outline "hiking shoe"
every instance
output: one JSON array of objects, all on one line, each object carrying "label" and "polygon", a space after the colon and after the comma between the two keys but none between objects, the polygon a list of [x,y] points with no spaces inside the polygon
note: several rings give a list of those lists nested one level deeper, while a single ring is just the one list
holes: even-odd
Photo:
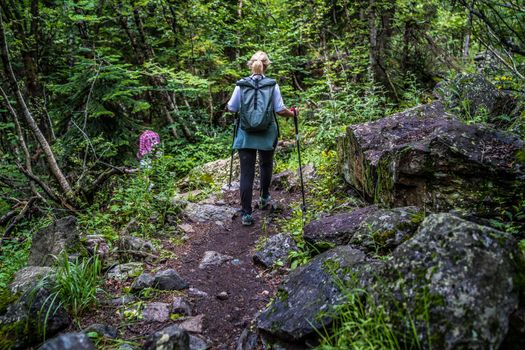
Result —
[{"label": "hiking shoe", "polygon": [[258,205],[260,209],[266,209],[269,205],[271,200],[271,196],[269,194],[269,196],[265,198],[263,197],[259,197],[259,200]]},{"label": "hiking shoe", "polygon": [[250,226],[254,224],[254,219],[251,214],[244,213],[241,218],[241,222],[243,226]]}]

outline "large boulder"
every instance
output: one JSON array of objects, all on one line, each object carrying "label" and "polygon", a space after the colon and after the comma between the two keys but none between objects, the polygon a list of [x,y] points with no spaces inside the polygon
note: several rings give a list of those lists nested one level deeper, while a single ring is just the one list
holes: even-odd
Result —
[{"label": "large boulder", "polygon": [[[436,214],[429,216],[424,220],[415,236],[397,248],[382,270],[375,286],[369,286],[377,298],[390,301],[381,303],[391,315],[409,314],[425,348],[444,349],[499,349],[502,342],[509,328],[509,317],[518,308],[519,290],[518,283],[520,279],[516,261],[517,254],[515,242],[510,235],[488,227],[469,222],[449,214]],[[405,319],[393,316],[394,326],[401,330],[408,325]]]},{"label": "large boulder", "polygon": [[517,154],[525,149],[523,141],[514,135],[495,130],[478,124],[467,125],[445,112],[444,105],[440,101],[416,107],[383,119],[362,124],[349,126],[345,135],[339,138],[338,149],[340,169],[346,181],[371,199],[391,207],[414,205],[427,208],[433,211],[445,211],[455,207],[483,216],[492,216],[498,207],[509,208],[516,202],[518,196],[525,191],[525,164],[517,158]]},{"label": "large boulder", "polygon": [[364,253],[349,246],[339,246],[316,257],[305,266],[292,272],[281,286],[274,301],[258,317],[258,328],[273,336],[287,340],[304,341],[318,330],[326,329],[337,316],[337,306],[346,302],[348,296],[357,291],[366,291],[376,306],[371,304],[365,305],[367,312],[376,312],[379,305],[394,333],[411,339],[413,332],[417,333],[419,343],[423,349],[499,349],[509,329],[509,319],[517,309],[523,271],[518,271],[519,257],[514,239],[508,234],[464,220],[450,214],[432,214],[425,218],[414,235],[396,248],[388,259],[366,260]]},{"label": "large boulder", "polygon": [[316,330],[329,325],[333,320],[329,312],[331,308],[343,301],[344,295],[337,280],[338,276],[343,279],[347,270],[363,264],[366,258],[364,253],[348,246],[339,246],[316,257],[308,265],[294,270],[280,287],[276,297],[270,306],[259,315],[257,325],[259,329],[278,337],[299,341],[315,334]]},{"label": "large boulder", "polygon": [[32,239],[32,244],[28,261],[28,265],[33,266],[51,266],[55,261],[53,257],[59,256],[63,252],[77,252],[82,246],[80,242],[79,232],[76,228],[76,218],[73,216],[69,216],[65,218],[57,220],[47,227],[35,233]]},{"label": "large boulder", "polygon": [[419,225],[424,219],[425,213],[422,209],[413,206],[388,209],[381,209],[372,213],[365,219],[361,223],[349,241],[349,244],[356,246],[366,252],[383,255],[389,253],[402,243],[406,241],[414,235]]},{"label": "large boulder", "polygon": [[360,208],[355,210],[326,217],[311,222],[305,226],[303,236],[308,243],[319,246],[323,243],[328,243],[338,245],[348,244],[353,235],[365,219],[379,209],[375,206],[367,206],[369,207]]}]

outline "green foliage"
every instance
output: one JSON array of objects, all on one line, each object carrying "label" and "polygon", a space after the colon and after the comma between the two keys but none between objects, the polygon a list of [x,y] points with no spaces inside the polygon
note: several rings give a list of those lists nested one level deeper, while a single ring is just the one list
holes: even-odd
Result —
[{"label": "green foliage", "polygon": [[167,215],[177,215],[180,209],[172,204],[172,199],[175,193],[175,182],[176,178],[174,170],[176,165],[172,156],[165,155],[155,159],[151,159],[151,167],[142,169],[137,173],[125,178],[119,178],[109,193],[99,193],[99,197],[95,205],[90,208],[85,215],[80,216],[80,224],[86,232],[103,235],[111,240],[115,240],[120,230],[133,220],[138,228],[137,233],[145,236],[154,234],[165,224]]},{"label": "green foliage", "polygon": [[63,254],[57,258],[55,266],[55,274],[51,277],[52,295],[56,295],[61,304],[76,318],[93,306],[98,302],[97,294],[101,280],[101,270],[102,268],[100,260],[96,256],[88,259],[82,258],[77,258],[74,262],[70,261],[67,255]]},{"label": "green foliage", "polygon": [[[345,297],[342,303],[328,312],[335,316],[334,321],[330,328],[319,331],[321,342],[317,349],[327,350],[346,349],[358,350],[373,349],[406,350],[415,350],[424,348],[432,349],[431,339],[425,339],[425,348],[420,342],[428,335],[420,335],[416,329],[415,319],[422,321],[428,328],[429,322],[429,313],[431,305],[428,289],[416,297],[417,315],[412,314],[406,304],[401,304],[390,295],[380,295],[376,298],[364,289],[356,288],[356,277],[351,275],[347,282],[343,282],[334,274],[337,283],[344,292]],[[405,325],[405,330],[401,331],[399,327],[400,323]],[[385,304],[398,306],[385,309]],[[323,318],[323,312],[318,316]]]}]

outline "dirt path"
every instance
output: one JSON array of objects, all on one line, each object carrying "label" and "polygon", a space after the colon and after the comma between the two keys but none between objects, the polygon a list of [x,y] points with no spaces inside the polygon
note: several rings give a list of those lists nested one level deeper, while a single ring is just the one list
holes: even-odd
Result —
[{"label": "dirt path", "polygon": [[[188,240],[183,244],[174,244],[171,236],[161,237],[162,250],[173,253],[171,257],[158,263],[145,264],[145,273],[174,268],[192,289],[181,291],[165,291],[152,294],[149,298],[135,299],[144,305],[156,302],[171,303],[175,297],[182,296],[192,305],[192,315],[204,315],[203,332],[194,334],[207,342],[211,349],[234,349],[241,333],[254,319],[258,311],[262,309],[275,294],[277,287],[283,276],[254,265],[253,257],[257,244],[264,241],[264,237],[277,233],[278,227],[274,215],[267,210],[256,210],[253,215],[257,223],[250,227],[243,227],[238,216],[231,220],[224,220],[220,222],[211,221],[196,223],[185,218],[182,223],[190,225],[194,232],[188,233]],[[177,322],[170,320],[163,322],[149,322],[139,319],[126,319],[114,305],[102,305],[80,321],[81,328],[93,323],[103,323],[118,328],[120,339],[134,342],[138,345],[143,343],[146,336]],[[212,251],[231,256],[233,260],[217,266],[211,266],[204,269],[198,267],[206,251]],[[105,290],[113,297],[125,295],[134,280],[131,278],[123,282],[106,281]],[[273,200],[284,210],[277,217],[287,216],[289,203],[298,196],[285,192],[272,191]],[[237,191],[224,194],[223,206],[235,208],[240,207]],[[206,293],[206,296],[195,295],[194,289]],[[227,297],[218,298],[219,293],[227,293]]]},{"label": "dirt path", "polygon": [[[205,314],[205,329],[203,335],[210,341],[213,348],[233,348],[240,334],[253,319],[255,314],[266,305],[274,294],[280,278],[254,265],[252,258],[255,251],[255,247],[261,238],[275,233],[277,228],[272,216],[268,211],[255,210],[253,215],[257,222],[251,227],[242,226],[239,217],[221,226],[214,223],[192,224],[195,231],[190,237],[186,244],[175,249],[176,254],[180,259],[168,261],[165,265],[178,271],[192,286],[208,294],[208,298],[193,298],[195,314]],[[233,257],[233,261],[217,266],[200,269],[199,264],[206,251],[215,251]],[[237,208],[239,204],[236,193],[227,195],[225,199],[227,205]],[[277,201],[284,202],[286,198],[283,194],[275,192],[271,194]],[[222,292],[226,292],[229,296],[224,301],[216,297]]]}]

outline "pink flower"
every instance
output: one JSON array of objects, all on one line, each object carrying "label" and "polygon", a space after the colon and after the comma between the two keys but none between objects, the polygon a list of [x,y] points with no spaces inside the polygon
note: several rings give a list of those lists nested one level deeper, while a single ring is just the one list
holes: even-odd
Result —
[{"label": "pink flower", "polygon": [[146,130],[140,135],[139,142],[139,150],[137,154],[137,156],[140,160],[144,155],[151,153],[155,147],[156,145],[160,144],[160,139],[159,135],[155,132],[150,130]]}]

